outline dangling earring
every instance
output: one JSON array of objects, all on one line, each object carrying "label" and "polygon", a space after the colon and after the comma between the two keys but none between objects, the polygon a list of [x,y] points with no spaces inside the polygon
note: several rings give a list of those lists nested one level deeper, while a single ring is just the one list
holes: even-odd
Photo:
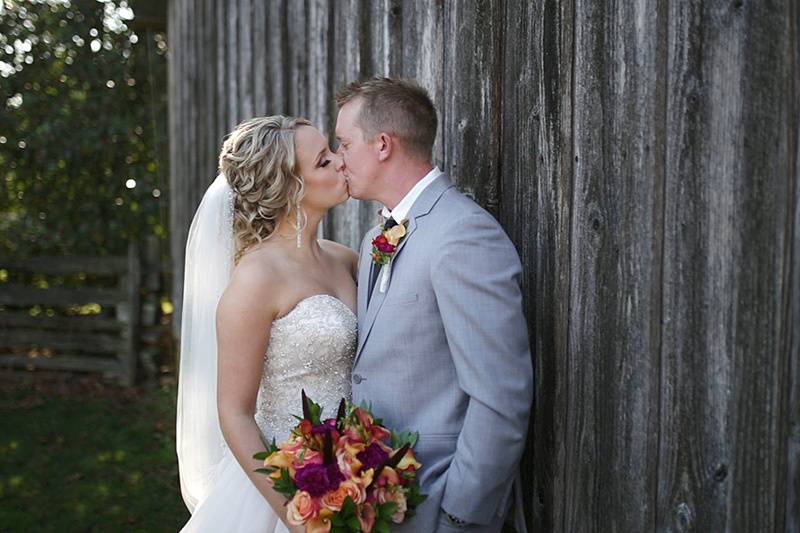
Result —
[{"label": "dangling earring", "polygon": [[301,248],[302,242],[301,234],[300,213],[299,208],[296,212],[296,246],[298,249]]}]

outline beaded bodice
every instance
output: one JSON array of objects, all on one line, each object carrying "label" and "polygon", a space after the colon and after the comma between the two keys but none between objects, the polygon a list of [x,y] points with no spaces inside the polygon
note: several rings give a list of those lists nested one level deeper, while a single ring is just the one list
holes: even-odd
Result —
[{"label": "beaded bodice", "polygon": [[274,437],[278,445],[286,439],[298,421],[293,415],[302,416],[301,389],[305,389],[307,396],[323,407],[322,418],[335,417],[339,402],[342,398],[351,399],[350,382],[352,365],[357,343],[357,319],[349,307],[337,298],[326,294],[318,294],[301,300],[290,312],[273,322],[257,402],[255,418],[263,437],[269,443]]}]

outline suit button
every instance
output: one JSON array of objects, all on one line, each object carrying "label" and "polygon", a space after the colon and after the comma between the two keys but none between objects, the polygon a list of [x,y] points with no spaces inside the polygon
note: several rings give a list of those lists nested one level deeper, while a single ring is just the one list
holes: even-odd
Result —
[{"label": "suit button", "polygon": [[355,384],[360,384],[363,380],[364,379],[361,375],[357,374],[353,374],[352,379]]}]

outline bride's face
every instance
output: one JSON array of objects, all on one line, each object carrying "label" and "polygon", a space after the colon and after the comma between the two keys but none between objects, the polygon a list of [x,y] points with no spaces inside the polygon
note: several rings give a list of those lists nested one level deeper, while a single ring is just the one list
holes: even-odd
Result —
[{"label": "bride's face", "polygon": [[296,130],[294,140],[299,173],[303,180],[305,193],[302,202],[303,208],[313,210],[324,211],[347,200],[349,196],[345,179],[342,173],[342,162],[341,157],[331,151],[325,138],[317,129],[311,126],[301,126]]}]

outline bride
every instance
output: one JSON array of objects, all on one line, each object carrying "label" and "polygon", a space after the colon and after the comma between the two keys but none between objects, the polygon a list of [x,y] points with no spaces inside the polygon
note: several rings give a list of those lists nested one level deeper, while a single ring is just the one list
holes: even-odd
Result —
[{"label": "bride", "polygon": [[342,397],[350,398],[350,370],[356,345],[355,286],[357,254],[345,246],[316,238],[318,226],[327,210],[349,198],[340,157],[330,151],[325,137],[305,119],[276,116],[253,118],[242,123],[225,139],[219,160],[220,174],[205,194],[192,223],[187,244],[177,417],[177,446],[182,496],[192,515],[182,532],[301,532],[302,526],[288,526],[286,497],[273,490],[266,476],[253,471],[263,465],[252,454],[265,450],[265,442],[285,440],[296,423],[295,414],[302,413],[300,388],[332,415]]}]

